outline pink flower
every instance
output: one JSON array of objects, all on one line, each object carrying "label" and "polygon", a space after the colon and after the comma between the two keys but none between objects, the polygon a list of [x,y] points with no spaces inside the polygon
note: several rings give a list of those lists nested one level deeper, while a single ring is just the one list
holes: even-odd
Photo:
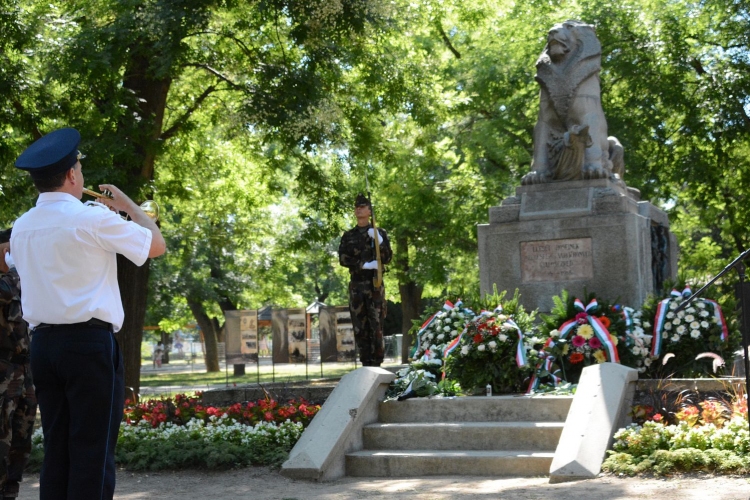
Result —
[{"label": "pink flower", "polygon": [[592,337],[588,342],[590,347],[593,349],[598,349],[602,347],[602,343],[601,342],[598,338],[594,337]]},{"label": "pink flower", "polygon": [[584,324],[588,323],[588,314],[584,312],[581,312],[576,314],[575,319],[578,324]]},{"label": "pink flower", "polygon": [[572,345],[575,347],[581,347],[585,345],[586,341],[582,336],[578,335],[577,335],[573,337],[572,341]]}]

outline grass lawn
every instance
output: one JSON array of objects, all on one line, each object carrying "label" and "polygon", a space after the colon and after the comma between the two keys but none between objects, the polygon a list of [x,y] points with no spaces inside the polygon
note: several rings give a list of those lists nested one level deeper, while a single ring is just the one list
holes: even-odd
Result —
[{"label": "grass lawn", "polygon": [[203,366],[191,372],[181,371],[157,371],[148,374],[148,369],[142,372],[140,377],[141,387],[187,387],[197,389],[217,386],[221,384],[238,385],[261,383],[284,382],[325,379],[338,379],[355,368],[353,363],[325,363],[323,367],[323,376],[321,376],[321,368],[319,364],[311,364],[307,366],[307,376],[305,364],[283,364],[269,365],[261,364],[259,372],[256,365],[246,364],[246,374],[242,376],[234,376],[233,367],[229,367],[228,374],[223,370],[219,372],[206,373]]}]

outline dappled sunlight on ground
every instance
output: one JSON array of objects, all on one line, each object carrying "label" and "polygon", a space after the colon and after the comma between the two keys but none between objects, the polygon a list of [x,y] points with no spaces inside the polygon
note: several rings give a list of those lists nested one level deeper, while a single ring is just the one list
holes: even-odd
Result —
[{"label": "dappled sunlight on ground", "polygon": [[[347,478],[329,483],[317,483],[291,480],[280,476],[277,470],[264,467],[258,467],[220,472],[196,471],[165,472],[155,473],[118,471],[116,500],[139,500],[146,499],[173,500],[217,498],[230,498],[244,500],[342,500],[366,498],[381,498],[389,500],[513,499],[526,500],[609,500],[632,499],[685,500],[747,500],[750,496],[750,481],[743,477],[713,476],[697,474],[665,479],[643,478],[623,478],[604,476],[591,480],[549,485],[546,478],[428,477],[400,479],[382,478]],[[38,475],[30,475],[21,486],[20,500],[39,499]]]}]

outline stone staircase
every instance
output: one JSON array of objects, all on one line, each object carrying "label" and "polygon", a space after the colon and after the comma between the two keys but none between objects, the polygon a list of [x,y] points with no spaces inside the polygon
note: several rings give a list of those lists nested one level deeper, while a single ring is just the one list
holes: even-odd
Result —
[{"label": "stone staircase", "polygon": [[369,477],[410,477],[436,475],[507,476],[549,476],[551,464],[573,397],[559,397],[493,396],[434,399],[416,398],[400,402],[396,401],[381,402],[379,406],[379,422],[364,426],[362,433],[363,449],[345,455],[346,474],[350,476]]}]

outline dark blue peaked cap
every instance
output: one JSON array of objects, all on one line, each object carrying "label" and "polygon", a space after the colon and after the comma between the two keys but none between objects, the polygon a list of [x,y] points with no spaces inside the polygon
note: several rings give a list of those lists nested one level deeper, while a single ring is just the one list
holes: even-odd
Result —
[{"label": "dark blue peaked cap", "polygon": [[28,171],[33,178],[46,178],[66,171],[74,166],[78,160],[78,147],[81,137],[79,132],[72,128],[63,128],[45,135],[29,146],[18,158],[15,163],[16,168]]}]

